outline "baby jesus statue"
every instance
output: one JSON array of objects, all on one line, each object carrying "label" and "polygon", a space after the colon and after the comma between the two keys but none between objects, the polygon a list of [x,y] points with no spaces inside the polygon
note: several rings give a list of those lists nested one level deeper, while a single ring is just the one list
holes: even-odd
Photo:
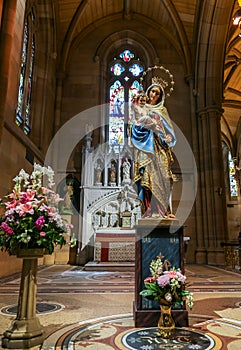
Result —
[{"label": "baby jesus statue", "polygon": [[165,131],[164,130],[162,123],[158,116],[154,112],[150,113],[149,109],[146,105],[148,98],[146,94],[144,93],[140,93],[134,100],[135,103],[132,104],[132,109],[134,112],[135,125],[139,126],[143,125],[146,129],[151,129],[155,132]]}]

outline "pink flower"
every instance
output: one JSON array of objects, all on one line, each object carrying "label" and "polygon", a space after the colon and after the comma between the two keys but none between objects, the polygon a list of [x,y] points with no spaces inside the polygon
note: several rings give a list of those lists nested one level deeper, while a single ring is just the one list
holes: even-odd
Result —
[{"label": "pink flower", "polygon": [[2,222],[0,228],[1,226],[2,231],[8,235],[10,236],[14,234],[14,233],[10,226],[9,226],[4,222]]},{"label": "pink flower", "polygon": [[27,202],[28,202],[27,194],[26,193],[22,193],[22,198],[21,196],[20,202],[23,204]]},{"label": "pink flower", "polygon": [[152,277],[147,277],[144,281],[144,283],[151,283],[155,282],[155,279]]},{"label": "pink flower", "polygon": [[65,228],[68,229],[73,229],[74,227],[74,225],[73,224],[65,223]]},{"label": "pink flower", "polygon": [[33,215],[34,213],[34,209],[31,203],[23,203],[25,204],[20,204],[18,207],[19,215],[22,216],[23,216],[28,213],[29,214]]},{"label": "pink flower", "polygon": [[27,188],[26,193],[28,201],[32,201],[34,199],[36,192],[36,190],[28,189]]},{"label": "pink flower", "polygon": [[13,192],[8,195],[9,198],[16,199],[19,197],[18,194],[19,193],[15,191],[17,190],[13,190]]},{"label": "pink flower", "polygon": [[5,205],[7,210],[13,208],[15,208],[17,204],[17,202],[18,201],[14,200],[11,202],[6,202]]},{"label": "pink flower", "polygon": [[46,235],[46,233],[42,231],[40,232],[40,236],[45,237]]},{"label": "pink flower", "polygon": [[185,277],[181,272],[177,272],[178,280],[183,283],[184,283],[186,279],[186,275]]},{"label": "pink flower", "polygon": [[162,275],[157,278],[157,282],[160,287],[163,287],[169,284],[170,278],[169,279],[169,274],[166,274]]},{"label": "pink flower", "polygon": [[166,271],[163,273],[168,273],[169,274],[169,278],[172,279],[177,279],[178,278],[177,273],[176,271],[170,270],[171,271]]},{"label": "pink flower", "polygon": [[53,191],[45,187],[41,187],[41,189],[43,194],[47,194],[51,192],[53,192]]},{"label": "pink flower", "polygon": [[26,192],[21,192],[21,200],[20,198],[21,203],[25,203],[28,202],[33,201],[36,193],[36,190],[28,189],[27,188]]},{"label": "pink flower", "polygon": [[41,230],[45,222],[44,216],[40,216],[40,218],[39,216],[35,223],[37,229]]}]

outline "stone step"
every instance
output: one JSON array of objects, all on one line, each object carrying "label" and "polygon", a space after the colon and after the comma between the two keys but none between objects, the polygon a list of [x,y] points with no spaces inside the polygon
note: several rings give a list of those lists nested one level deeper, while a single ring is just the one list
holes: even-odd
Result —
[{"label": "stone step", "polygon": [[85,264],[83,269],[86,271],[130,271],[134,272],[135,270],[135,263],[133,262],[98,262],[92,261]]}]

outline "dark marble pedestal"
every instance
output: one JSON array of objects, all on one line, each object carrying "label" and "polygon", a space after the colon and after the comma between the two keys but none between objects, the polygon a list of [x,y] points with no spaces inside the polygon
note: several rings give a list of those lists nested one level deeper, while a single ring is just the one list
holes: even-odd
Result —
[{"label": "dark marble pedestal", "polygon": [[[139,220],[137,227],[136,228],[136,244],[135,267],[135,300],[133,308],[135,323],[135,327],[156,327],[160,314],[159,304],[157,302],[149,301],[141,296],[140,295],[140,291],[144,289],[144,279],[150,275],[150,271],[149,266],[151,261],[161,254],[165,259],[169,260],[173,267],[181,269],[184,274],[184,250],[183,227],[178,225],[178,221],[174,219],[155,219],[150,218]],[[178,309],[172,311],[176,326],[182,327],[184,326],[188,326],[188,313],[185,307],[180,305]]]}]

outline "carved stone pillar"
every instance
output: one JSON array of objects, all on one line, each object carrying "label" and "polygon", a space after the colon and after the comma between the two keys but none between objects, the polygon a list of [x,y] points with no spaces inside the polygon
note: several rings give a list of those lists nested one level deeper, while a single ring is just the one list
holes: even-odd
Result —
[{"label": "carved stone pillar", "polygon": [[196,259],[201,258],[206,250],[207,264],[224,264],[224,253],[220,243],[224,240],[226,228],[225,191],[220,191],[220,189],[224,189],[224,178],[222,152],[220,120],[221,112],[219,108],[214,106],[198,112],[199,122],[199,136],[200,150],[199,154],[200,158],[199,173],[199,185],[201,200],[202,226],[202,231],[199,230],[197,237],[198,243],[197,241]]},{"label": "carved stone pillar", "polygon": [[44,256],[44,249],[30,249],[26,251],[19,251],[19,255],[20,253],[24,254],[17,257],[23,257],[23,261],[21,279],[17,312],[17,315],[10,328],[4,332],[2,340],[2,347],[12,349],[23,349],[33,347],[42,344],[44,340],[44,331],[36,315],[36,303],[37,283],[36,279],[37,273],[37,259]]},{"label": "carved stone pillar", "polygon": [[[197,180],[197,190],[195,202],[193,210],[193,220],[190,221],[193,222],[193,227],[187,227],[191,234],[191,240],[196,242],[195,256],[193,257],[197,263],[201,264],[205,264],[207,261],[207,254],[203,235],[203,231],[202,208],[202,202],[200,184],[199,178]],[[197,91],[195,90],[194,79],[193,75],[189,75],[184,78],[189,87],[190,97],[191,126],[190,124],[192,139],[192,148],[195,158],[198,171],[198,178],[200,175],[200,163],[199,159],[200,155],[200,144],[198,134],[199,129],[198,126],[198,121],[196,111],[196,103]],[[192,235],[192,232],[195,232],[195,236]]]}]

